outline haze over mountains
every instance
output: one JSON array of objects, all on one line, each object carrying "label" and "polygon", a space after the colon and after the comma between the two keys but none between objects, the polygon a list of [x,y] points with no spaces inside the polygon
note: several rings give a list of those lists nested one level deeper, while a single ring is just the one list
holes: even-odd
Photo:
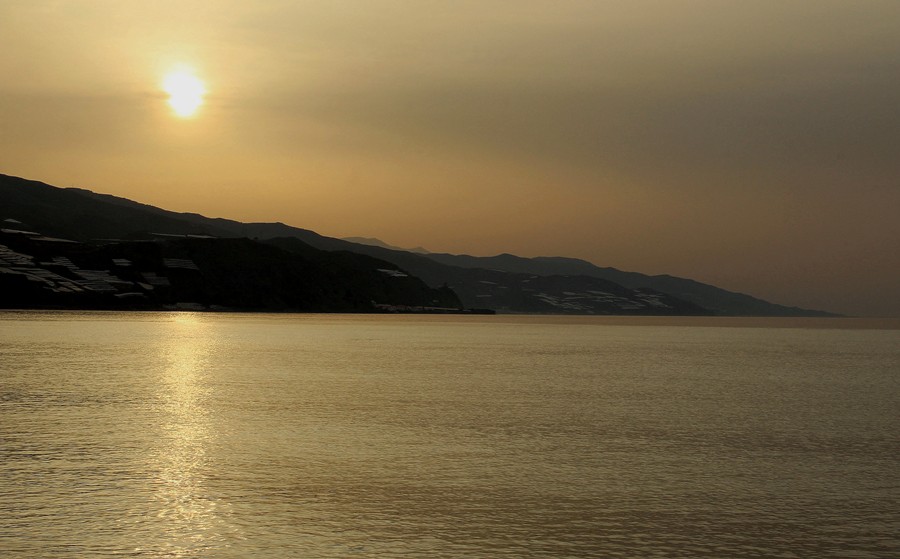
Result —
[{"label": "haze over mountains", "polygon": [[[540,313],[757,316],[825,316],[829,313],[779,305],[684,278],[665,275],[652,276],[595,265],[587,261],[561,257],[524,258],[509,254],[486,257],[429,253],[420,247],[406,251],[371,238],[336,239],[280,223],[247,223],[189,213],[176,213],[122,198],[75,188],[62,188],[0,174],[0,220],[6,220],[1,244],[19,243],[52,259],[52,251],[72,253],[72,246],[53,238],[70,239],[83,243],[77,253],[97,269],[115,260],[130,262],[131,272],[102,270],[123,282],[118,289],[130,282],[128,301],[162,304],[187,301],[202,308],[215,307],[262,310],[372,311],[390,309],[487,309],[500,312]],[[171,275],[167,289],[143,290],[147,277],[161,277]],[[166,262],[191,262],[192,268],[167,267]],[[6,269],[24,275],[7,264]],[[6,306],[15,305],[7,296]]]}]

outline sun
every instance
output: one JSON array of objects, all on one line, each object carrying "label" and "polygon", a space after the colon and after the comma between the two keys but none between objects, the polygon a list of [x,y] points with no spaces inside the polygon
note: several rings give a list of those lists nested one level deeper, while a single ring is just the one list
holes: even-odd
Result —
[{"label": "sun", "polygon": [[169,95],[168,103],[178,117],[187,118],[194,116],[199,108],[203,103],[203,97],[207,91],[203,82],[197,77],[192,69],[187,67],[180,67],[166,74],[161,88]]}]

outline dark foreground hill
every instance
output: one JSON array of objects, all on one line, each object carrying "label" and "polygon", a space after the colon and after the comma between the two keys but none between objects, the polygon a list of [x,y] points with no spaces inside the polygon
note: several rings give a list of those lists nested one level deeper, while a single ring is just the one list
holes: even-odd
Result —
[{"label": "dark foreground hill", "polygon": [[428,312],[455,312],[462,309],[459,300],[450,288],[432,289],[420,280],[395,270],[392,264],[354,253],[321,251],[306,245],[305,250],[287,252],[276,247],[241,238],[172,238],[153,241],[126,241],[95,244],[70,242],[8,230],[0,234],[0,308],[157,309],[162,308],[316,312],[375,312],[393,310]]},{"label": "dark foreground hill", "polygon": [[[309,257],[312,251],[345,251],[344,261],[364,255],[381,260],[375,269],[387,270],[378,273],[395,280],[410,276],[420,278],[434,290],[448,285],[459,298],[457,305],[509,312],[595,314],[708,314],[762,316],[814,316],[828,314],[781,306],[690,280],[668,276],[652,276],[598,267],[581,260],[562,258],[529,259],[508,255],[486,258],[437,254],[418,254],[385,246],[354,243],[279,223],[244,223],[231,220],[208,218],[198,214],[173,212],[121,198],[80,189],[55,187],[34,181],[0,175],[0,219],[11,217],[48,236],[57,236],[94,244],[103,239],[133,240],[170,239],[179,236],[256,239],[284,252]],[[382,303],[389,305],[407,305],[396,301]]]},{"label": "dark foreground hill", "polygon": [[396,269],[395,264],[347,251],[323,251],[298,241],[290,252],[233,234],[230,229],[196,224],[173,213],[119,199],[92,195],[89,191],[57,188],[41,183],[0,175],[0,308],[74,308],[135,309],[168,308],[327,312],[459,312],[463,306],[450,288],[431,288],[419,279]]}]

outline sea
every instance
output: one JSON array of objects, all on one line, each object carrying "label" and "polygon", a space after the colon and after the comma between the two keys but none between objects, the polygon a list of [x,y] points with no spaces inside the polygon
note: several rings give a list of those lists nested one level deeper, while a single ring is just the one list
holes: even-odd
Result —
[{"label": "sea", "polygon": [[0,558],[334,558],[361,557],[900,558],[900,324],[897,320],[668,318],[522,316],[60,312],[0,311]]}]

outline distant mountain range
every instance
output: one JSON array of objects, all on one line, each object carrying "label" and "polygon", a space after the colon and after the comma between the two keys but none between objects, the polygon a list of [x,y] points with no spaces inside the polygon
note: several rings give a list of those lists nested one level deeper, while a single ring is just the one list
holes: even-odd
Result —
[{"label": "distant mountain range", "polygon": [[[10,245],[40,253],[43,258],[80,259],[95,270],[118,277],[123,283],[109,285],[117,291],[101,301],[108,305],[113,295],[134,305],[186,305],[264,310],[356,311],[481,309],[516,313],[772,316],[830,316],[825,312],[782,306],[684,278],[648,275],[599,267],[587,261],[561,257],[524,258],[508,254],[489,257],[429,253],[423,249],[402,250],[371,238],[336,239],[280,223],[246,223],[188,213],[172,212],[119,197],[73,188],[63,188],[0,174],[0,218],[3,229],[0,246],[14,252]],[[42,299],[50,288],[35,280],[29,295],[44,306],[72,306],[71,297],[51,297],[50,304]],[[23,281],[9,279],[24,273],[21,266],[9,266],[0,251],[0,286]],[[144,272],[169,279],[169,287],[149,289]],[[115,273],[113,261],[129,261],[132,271]],[[76,279],[78,274],[57,267],[58,276]],[[194,268],[165,267],[181,261],[191,262]],[[16,306],[15,296],[7,295],[0,305]],[[79,243],[65,243],[54,239],[69,239]]]},{"label": "distant mountain range", "polygon": [[409,249],[393,246],[386,243],[377,238],[363,237],[344,237],[343,240],[357,244],[380,247],[395,250],[406,251],[418,254],[428,254],[430,251],[422,247],[417,247]]}]

